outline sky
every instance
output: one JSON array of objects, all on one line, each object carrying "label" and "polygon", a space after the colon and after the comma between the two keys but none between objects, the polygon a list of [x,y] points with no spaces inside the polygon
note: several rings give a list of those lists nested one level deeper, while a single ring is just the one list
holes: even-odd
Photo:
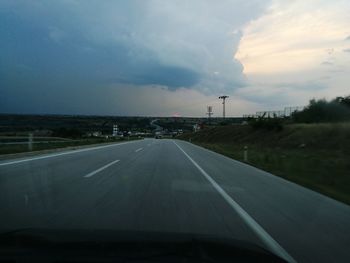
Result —
[{"label": "sky", "polygon": [[265,110],[279,110],[289,106],[304,106],[313,98],[324,98],[329,99],[350,94],[350,0],[272,0],[266,1],[250,0],[127,0],[86,0],[37,1],[31,0],[0,0],[0,113],[63,114],[149,116],[205,116],[207,104],[213,106],[214,116],[222,116],[221,95],[227,95],[226,116],[239,116]]}]

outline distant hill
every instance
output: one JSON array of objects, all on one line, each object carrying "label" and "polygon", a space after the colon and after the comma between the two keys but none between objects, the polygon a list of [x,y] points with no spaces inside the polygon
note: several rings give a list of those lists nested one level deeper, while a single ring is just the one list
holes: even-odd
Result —
[{"label": "distant hill", "polygon": [[111,134],[112,132],[113,124],[118,124],[120,130],[144,130],[148,131],[153,129],[150,124],[151,117],[137,117],[91,116],[67,115],[27,115],[5,114],[0,114],[0,134],[17,135],[25,134],[30,131],[50,131],[55,132],[62,130],[62,129],[78,131],[81,133],[99,131],[105,134]]},{"label": "distant hill", "polygon": [[[206,118],[182,117],[156,117],[120,116],[95,116],[73,115],[32,115],[10,114],[0,114],[0,135],[14,135],[21,136],[34,131],[44,136],[49,136],[52,134],[65,137],[64,134],[68,131],[72,134],[86,134],[84,133],[99,131],[103,134],[111,134],[114,123],[115,125],[116,123],[121,131],[138,131],[149,132],[156,128],[151,123],[152,120],[158,120],[154,123],[165,129],[170,130],[182,129],[185,131],[191,131],[194,124],[206,124],[209,120]],[[242,118],[226,118],[226,123],[238,123],[242,121]],[[212,124],[218,124],[222,123],[222,118],[212,118]]]}]

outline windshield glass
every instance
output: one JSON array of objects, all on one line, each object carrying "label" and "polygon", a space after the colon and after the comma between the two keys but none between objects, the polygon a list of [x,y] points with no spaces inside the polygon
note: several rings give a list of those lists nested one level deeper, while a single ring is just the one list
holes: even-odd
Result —
[{"label": "windshield glass", "polygon": [[[161,256],[163,260],[193,258],[217,261],[267,257],[267,261],[280,260],[291,262],[350,262],[350,136],[350,1],[299,0],[293,1],[275,0],[263,1],[253,0],[193,1],[171,0],[92,1],[68,0],[51,1],[0,0],[0,260],[18,260],[20,248],[47,250],[49,244],[54,244],[63,261],[76,257],[62,252],[84,242],[89,245],[73,252],[85,257],[99,247],[105,252],[94,256],[102,260],[113,247],[113,255],[124,259],[125,255],[147,257],[145,250]],[[168,252],[173,245],[177,252]],[[111,244],[119,243],[117,251]]]}]

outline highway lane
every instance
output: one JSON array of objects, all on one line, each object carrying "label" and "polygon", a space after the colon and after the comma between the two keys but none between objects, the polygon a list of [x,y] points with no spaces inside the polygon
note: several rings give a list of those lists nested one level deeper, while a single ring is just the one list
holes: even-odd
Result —
[{"label": "highway lane", "polygon": [[258,169],[186,142],[179,142],[182,147],[224,190],[276,240],[298,261],[311,262],[348,262],[350,258],[349,246],[350,242],[350,207],[344,204]]},{"label": "highway lane", "polygon": [[350,233],[350,207],[262,171],[185,142],[174,140],[161,140],[147,139],[141,141],[89,150],[70,152],[57,155],[48,155],[41,159],[0,162],[0,225],[2,230],[30,227],[65,228],[84,228],[184,232],[211,234],[251,241],[266,247],[266,243],[236,210],[223,197],[208,179],[203,175],[203,171],[208,175],[242,208],[288,253],[299,262],[347,262],[350,258],[348,248]]},{"label": "highway lane", "polygon": [[[68,228],[72,229],[81,228],[180,232],[190,232],[202,234],[212,234],[246,240],[256,243],[260,242],[249,228],[221,198],[177,148],[174,144],[164,140],[146,140],[114,147],[103,148],[96,151],[86,151],[29,161],[0,166],[1,175],[0,184],[0,205],[4,215],[0,219],[1,228],[14,229],[31,227],[62,228]],[[93,173],[104,167],[100,172]],[[120,161],[113,164],[116,160]]]},{"label": "highway lane", "polygon": [[[2,214],[1,219],[4,223],[0,225],[9,229],[16,227],[30,226],[37,227],[44,226],[50,222],[50,218],[54,218],[58,212],[58,208],[62,205],[69,209],[71,202],[69,198],[74,199],[74,197],[82,187],[81,185],[83,176],[87,175],[91,172],[103,166],[124,156],[125,154],[130,155],[133,153],[135,145],[142,143],[140,142],[132,142],[126,144],[97,148],[63,152],[55,154],[51,154],[30,158],[0,162],[0,198]],[[69,216],[61,214],[64,217]],[[75,210],[79,210],[78,206]]]}]

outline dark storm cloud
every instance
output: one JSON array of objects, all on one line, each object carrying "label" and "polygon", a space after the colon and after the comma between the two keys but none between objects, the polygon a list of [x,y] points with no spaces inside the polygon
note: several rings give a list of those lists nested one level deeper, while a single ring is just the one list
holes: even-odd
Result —
[{"label": "dark storm cloud", "polygon": [[[171,88],[184,87],[188,87],[196,84],[199,79],[199,74],[189,69],[183,67],[164,65],[156,60],[156,56],[152,51],[133,46],[122,42],[107,43],[98,45],[87,41],[86,37],[79,32],[70,32],[70,37],[69,41],[65,41],[64,34],[56,29],[51,29],[47,28],[40,23],[30,23],[17,17],[12,13],[2,13],[0,19],[1,26],[0,33],[2,37],[0,44],[2,61],[0,70],[0,74],[5,78],[8,70],[21,71],[22,64],[22,70],[31,69],[30,74],[36,73],[42,75],[51,75],[53,78],[74,76],[78,77],[85,77],[94,82],[107,82],[112,80],[116,82],[132,84],[141,84],[145,85],[152,84],[165,85]],[[90,46],[85,46],[87,42]]]},{"label": "dark storm cloud", "polygon": [[149,64],[142,71],[137,72],[132,75],[133,83],[143,85],[155,84],[167,86],[172,90],[178,87],[185,87],[192,86],[198,83],[199,79],[199,74],[191,70],[179,67],[173,66],[168,66],[153,64],[155,65]]},{"label": "dark storm cloud", "polygon": [[232,91],[237,87],[243,86],[245,82],[241,63],[233,58],[241,37],[240,28],[263,12],[268,4],[253,0],[249,2],[242,0],[222,0],[219,5],[211,1],[195,0],[185,4],[181,1],[161,1],[157,0],[141,1],[78,1],[68,0],[56,1],[2,0],[0,4],[0,92],[1,100],[0,111],[22,111],[60,112],[59,108],[69,109],[73,112],[79,112],[81,97],[93,90],[97,91],[102,97],[106,85],[121,84],[136,86],[164,86],[169,92],[184,88],[193,89],[208,94],[213,94]]}]

